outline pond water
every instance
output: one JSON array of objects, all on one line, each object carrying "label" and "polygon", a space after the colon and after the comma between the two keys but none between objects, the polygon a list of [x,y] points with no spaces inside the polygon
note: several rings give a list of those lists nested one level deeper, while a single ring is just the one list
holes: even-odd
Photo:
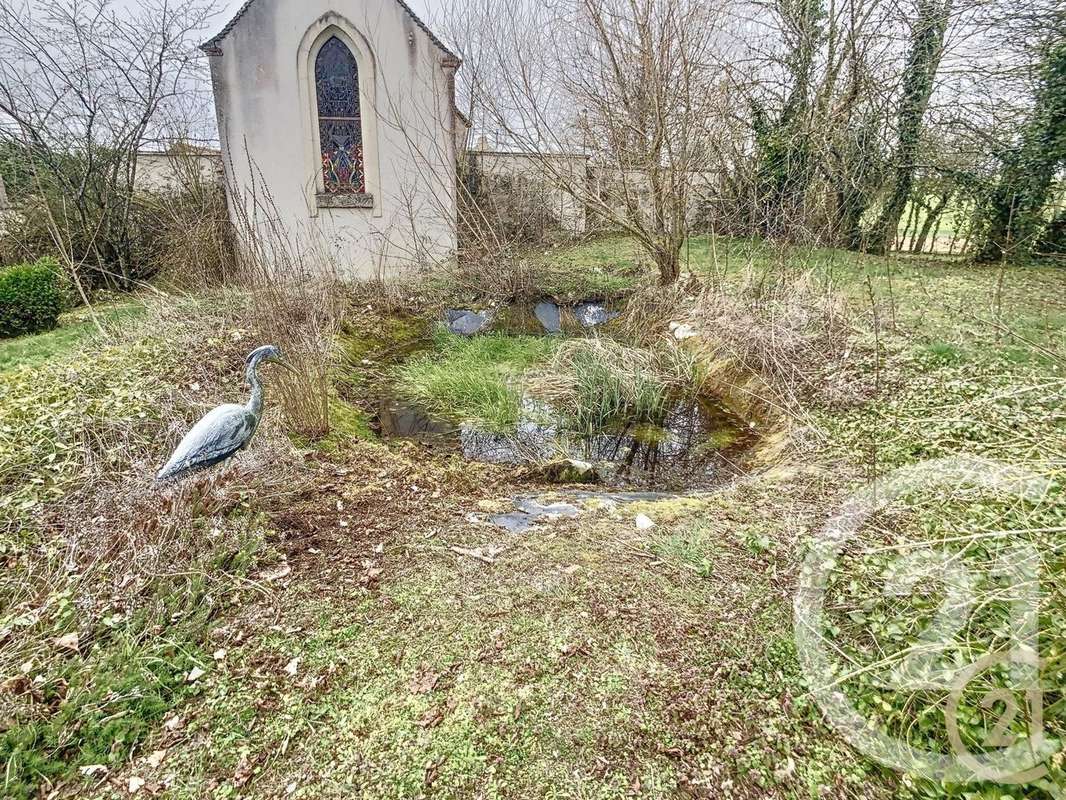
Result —
[{"label": "pond water", "polygon": [[[424,326],[408,325],[404,330],[412,334],[394,342],[383,336],[382,346],[362,351],[352,367],[374,377],[358,393],[357,402],[368,412],[370,427],[384,439],[414,440],[431,451],[461,454],[466,459],[521,467],[570,458],[594,464],[599,483],[608,488],[676,492],[715,486],[743,472],[746,457],[758,440],[754,429],[711,397],[679,399],[669,405],[662,417],[654,422],[621,419],[602,429],[589,431],[570,430],[559,414],[543,403],[528,397],[522,400],[518,423],[511,430],[499,431],[433,414],[406,396],[393,383],[392,370],[412,356],[432,350],[434,341]],[[510,335],[529,332],[543,335],[543,329],[532,308],[510,307],[496,314],[495,326]],[[564,331],[573,324],[571,311],[565,308],[561,316]]]},{"label": "pond water", "polygon": [[549,406],[527,399],[522,404],[522,418],[513,430],[502,432],[484,430],[469,422],[454,422],[428,413],[415,403],[399,396],[382,396],[371,424],[383,438],[414,439],[433,449],[462,453],[465,458],[490,463],[524,465],[569,458],[594,463],[602,484],[618,487],[649,487],[677,490],[717,485],[743,471],[743,458],[755,441],[754,431],[735,415],[708,399],[678,401],[669,408],[658,424],[622,420],[607,429],[579,433],[561,426]]}]

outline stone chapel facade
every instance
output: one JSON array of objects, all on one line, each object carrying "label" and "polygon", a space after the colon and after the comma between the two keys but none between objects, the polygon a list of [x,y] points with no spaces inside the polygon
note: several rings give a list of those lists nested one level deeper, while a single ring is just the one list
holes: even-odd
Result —
[{"label": "stone chapel facade", "polygon": [[460,60],[420,21],[402,0],[248,0],[221,32],[202,46],[209,59],[230,211],[242,227],[254,226],[265,235],[284,234],[288,247],[310,261],[327,258],[342,276],[390,275],[452,257],[456,248],[456,164],[469,124],[454,106],[454,78]]}]

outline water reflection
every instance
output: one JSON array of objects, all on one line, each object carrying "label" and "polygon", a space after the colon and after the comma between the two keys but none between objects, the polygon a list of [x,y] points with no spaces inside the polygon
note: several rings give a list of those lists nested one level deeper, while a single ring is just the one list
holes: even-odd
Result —
[{"label": "water reflection", "polygon": [[658,425],[629,420],[605,430],[579,432],[562,428],[550,407],[528,400],[522,404],[523,418],[511,432],[486,431],[470,423],[456,423],[430,415],[416,405],[395,397],[381,403],[377,423],[381,436],[414,439],[431,446],[458,450],[469,460],[505,464],[527,464],[559,458],[572,458],[595,463],[609,484],[673,487],[683,488],[712,483],[736,472],[737,457],[753,443],[750,431],[737,417],[710,402],[692,400],[675,404]]}]

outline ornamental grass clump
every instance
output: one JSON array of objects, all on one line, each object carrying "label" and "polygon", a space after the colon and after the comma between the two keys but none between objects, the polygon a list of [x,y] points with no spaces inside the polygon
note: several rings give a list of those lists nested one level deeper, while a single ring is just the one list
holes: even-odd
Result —
[{"label": "ornamental grass clump", "polygon": [[402,393],[418,402],[431,412],[452,418],[476,422],[492,430],[504,431],[516,425],[521,414],[522,376],[526,370],[548,358],[554,350],[555,340],[546,337],[491,334],[468,339],[441,331],[435,338],[434,351],[416,356],[403,363],[396,371],[397,384]]}]

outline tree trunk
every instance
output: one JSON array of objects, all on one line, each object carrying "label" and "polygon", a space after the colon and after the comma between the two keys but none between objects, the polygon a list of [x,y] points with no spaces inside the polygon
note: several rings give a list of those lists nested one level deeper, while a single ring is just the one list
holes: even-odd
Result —
[{"label": "tree trunk", "polygon": [[680,266],[679,247],[672,247],[668,245],[657,245],[654,249],[654,259],[659,272],[660,284],[664,286],[670,286],[678,280],[680,273]]},{"label": "tree trunk", "polygon": [[918,17],[912,30],[910,47],[903,77],[902,90],[898,114],[898,140],[891,189],[887,200],[869,238],[870,249],[875,252],[884,252],[894,244],[897,235],[899,222],[911,194],[921,137],[923,119],[933,87],[941,56],[946,28],[951,9],[952,0],[919,0]]},{"label": "tree trunk", "polygon": [[919,205],[913,202],[909,204],[907,217],[902,232],[898,232],[898,237],[892,238],[892,245],[891,249],[902,251],[905,247],[908,234],[911,230],[912,224],[916,222],[916,216]]},{"label": "tree trunk", "polygon": [[1066,254],[1066,210],[1060,209],[1046,228],[1036,249],[1037,253],[1051,255],[1061,255]]},{"label": "tree trunk", "polygon": [[1041,84],[1037,91],[1034,105],[1018,146],[1006,154],[1000,178],[984,205],[982,235],[976,249],[975,260],[979,262],[996,262],[1007,256],[1025,256],[1033,250],[1044,222],[1043,211],[1047,204],[1058,166],[1066,157],[1066,44],[1058,44],[1047,52],[1043,64]]},{"label": "tree trunk", "polygon": [[951,192],[943,192],[935,204],[930,208],[915,242],[912,243],[911,252],[916,253],[920,253],[924,252],[925,245],[931,230],[935,223],[938,227],[940,217],[944,210],[951,196]]}]

